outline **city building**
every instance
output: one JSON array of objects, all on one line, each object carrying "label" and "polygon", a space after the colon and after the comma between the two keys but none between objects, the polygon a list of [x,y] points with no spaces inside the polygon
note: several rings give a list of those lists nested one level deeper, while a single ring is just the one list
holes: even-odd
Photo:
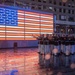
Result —
[{"label": "city building", "polygon": [[55,32],[57,33],[61,32],[59,33],[70,33],[68,34],[73,33],[75,32],[75,25],[74,27],[75,23],[75,16],[74,18],[75,14],[75,8],[74,10],[75,6],[75,0],[12,0],[14,1],[10,0],[0,0],[0,4],[11,5],[12,7],[12,5],[20,7],[31,10],[37,10],[49,12],[54,14],[54,20]]},{"label": "city building", "polygon": [[[54,14],[54,31],[55,33],[59,33],[74,34],[75,32],[75,16],[74,18],[75,14],[75,0],[0,0],[0,4],[10,6],[18,7],[23,8],[29,10],[35,10],[39,11],[46,12]],[[22,40],[21,43],[23,44]],[[24,44],[25,46],[25,43]]]}]

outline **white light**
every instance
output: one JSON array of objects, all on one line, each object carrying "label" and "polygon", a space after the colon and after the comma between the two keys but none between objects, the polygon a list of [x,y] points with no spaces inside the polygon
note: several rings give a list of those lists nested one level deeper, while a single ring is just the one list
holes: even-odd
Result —
[{"label": "white light", "polygon": [[59,53],[58,52],[58,49],[56,48],[54,48],[52,52],[55,54]]},{"label": "white light", "polygon": [[49,7],[49,9],[54,9],[51,7]]},{"label": "white light", "polygon": [[6,31],[4,32],[15,33],[23,33],[25,32],[17,31]]},{"label": "white light", "polygon": [[40,32],[24,32],[27,33],[31,33],[36,34],[40,34]]},{"label": "white light", "polygon": [[70,65],[71,69],[74,69],[75,68],[75,64],[73,63]]},{"label": "white light", "polygon": [[0,34],[0,38],[2,37],[6,37],[5,36],[1,36]]},{"label": "white light", "polygon": [[5,36],[8,37],[12,38],[13,37],[18,38],[22,37],[20,38],[24,38],[24,36]]},{"label": "white light", "polygon": [[45,57],[46,60],[50,59],[51,55],[50,57],[50,54],[46,54]]}]

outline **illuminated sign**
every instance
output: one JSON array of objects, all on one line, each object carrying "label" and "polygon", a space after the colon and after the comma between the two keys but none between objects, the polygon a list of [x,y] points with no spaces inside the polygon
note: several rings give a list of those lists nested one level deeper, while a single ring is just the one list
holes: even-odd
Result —
[{"label": "illuminated sign", "polygon": [[32,34],[36,35],[45,34],[49,34],[53,33],[53,14],[48,14],[44,13],[36,12],[29,11],[16,9],[6,8],[1,7],[0,10],[0,40],[36,40],[32,35]]}]

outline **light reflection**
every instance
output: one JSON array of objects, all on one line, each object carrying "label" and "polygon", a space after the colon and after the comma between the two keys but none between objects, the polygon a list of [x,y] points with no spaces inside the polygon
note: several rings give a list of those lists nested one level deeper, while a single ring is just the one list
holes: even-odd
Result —
[{"label": "light reflection", "polygon": [[50,59],[51,55],[50,57],[50,54],[46,54],[45,57],[46,60]]},{"label": "light reflection", "polygon": [[66,55],[69,55],[70,53],[67,49],[66,51]]},{"label": "light reflection", "polygon": [[75,69],[75,64],[73,63],[70,65],[71,69]]},{"label": "light reflection", "polygon": [[58,53],[58,49],[56,47],[54,50],[53,48],[53,53],[56,54]]},{"label": "light reflection", "polygon": [[[38,56],[37,51],[32,50],[34,49],[30,49],[24,50],[26,49],[22,50],[20,48],[20,51],[19,49],[17,53],[14,53],[14,50],[8,51],[5,52],[7,53],[0,53],[0,71],[5,71],[6,68],[6,72],[8,69],[9,71],[15,69],[17,69],[19,71],[19,75],[27,75],[28,74],[35,75],[36,73],[34,72],[40,73],[38,72],[43,72],[39,74],[43,74],[44,75],[44,72],[46,74],[45,70],[43,71],[39,71],[42,69],[39,69],[38,60]],[[75,68],[75,64],[73,63],[70,65],[71,69],[74,69]],[[48,53],[45,58],[46,59],[50,59],[51,57],[50,53],[49,55]],[[49,70],[48,75],[53,74],[53,69],[52,72],[50,68],[50,72]],[[59,51],[56,49],[54,49],[54,53],[57,53]],[[58,72],[57,75],[62,75],[62,73],[60,72]],[[6,60],[6,64],[5,62]],[[25,74],[24,73],[25,71]]]}]

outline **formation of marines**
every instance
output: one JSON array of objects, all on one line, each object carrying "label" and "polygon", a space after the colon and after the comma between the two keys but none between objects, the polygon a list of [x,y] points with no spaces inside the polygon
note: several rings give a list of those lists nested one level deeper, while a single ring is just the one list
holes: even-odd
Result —
[{"label": "formation of marines", "polygon": [[49,34],[44,35],[43,33],[42,36],[41,34],[38,38],[37,36],[38,44],[38,48],[39,60],[39,64],[41,67],[45,67],[48,68],[52,66],[57,67],[62,66],[69,67],[70,65],[70,63],[75,63],[75,36],[73,35],[66,35],[52,34],[49,35]]}]

